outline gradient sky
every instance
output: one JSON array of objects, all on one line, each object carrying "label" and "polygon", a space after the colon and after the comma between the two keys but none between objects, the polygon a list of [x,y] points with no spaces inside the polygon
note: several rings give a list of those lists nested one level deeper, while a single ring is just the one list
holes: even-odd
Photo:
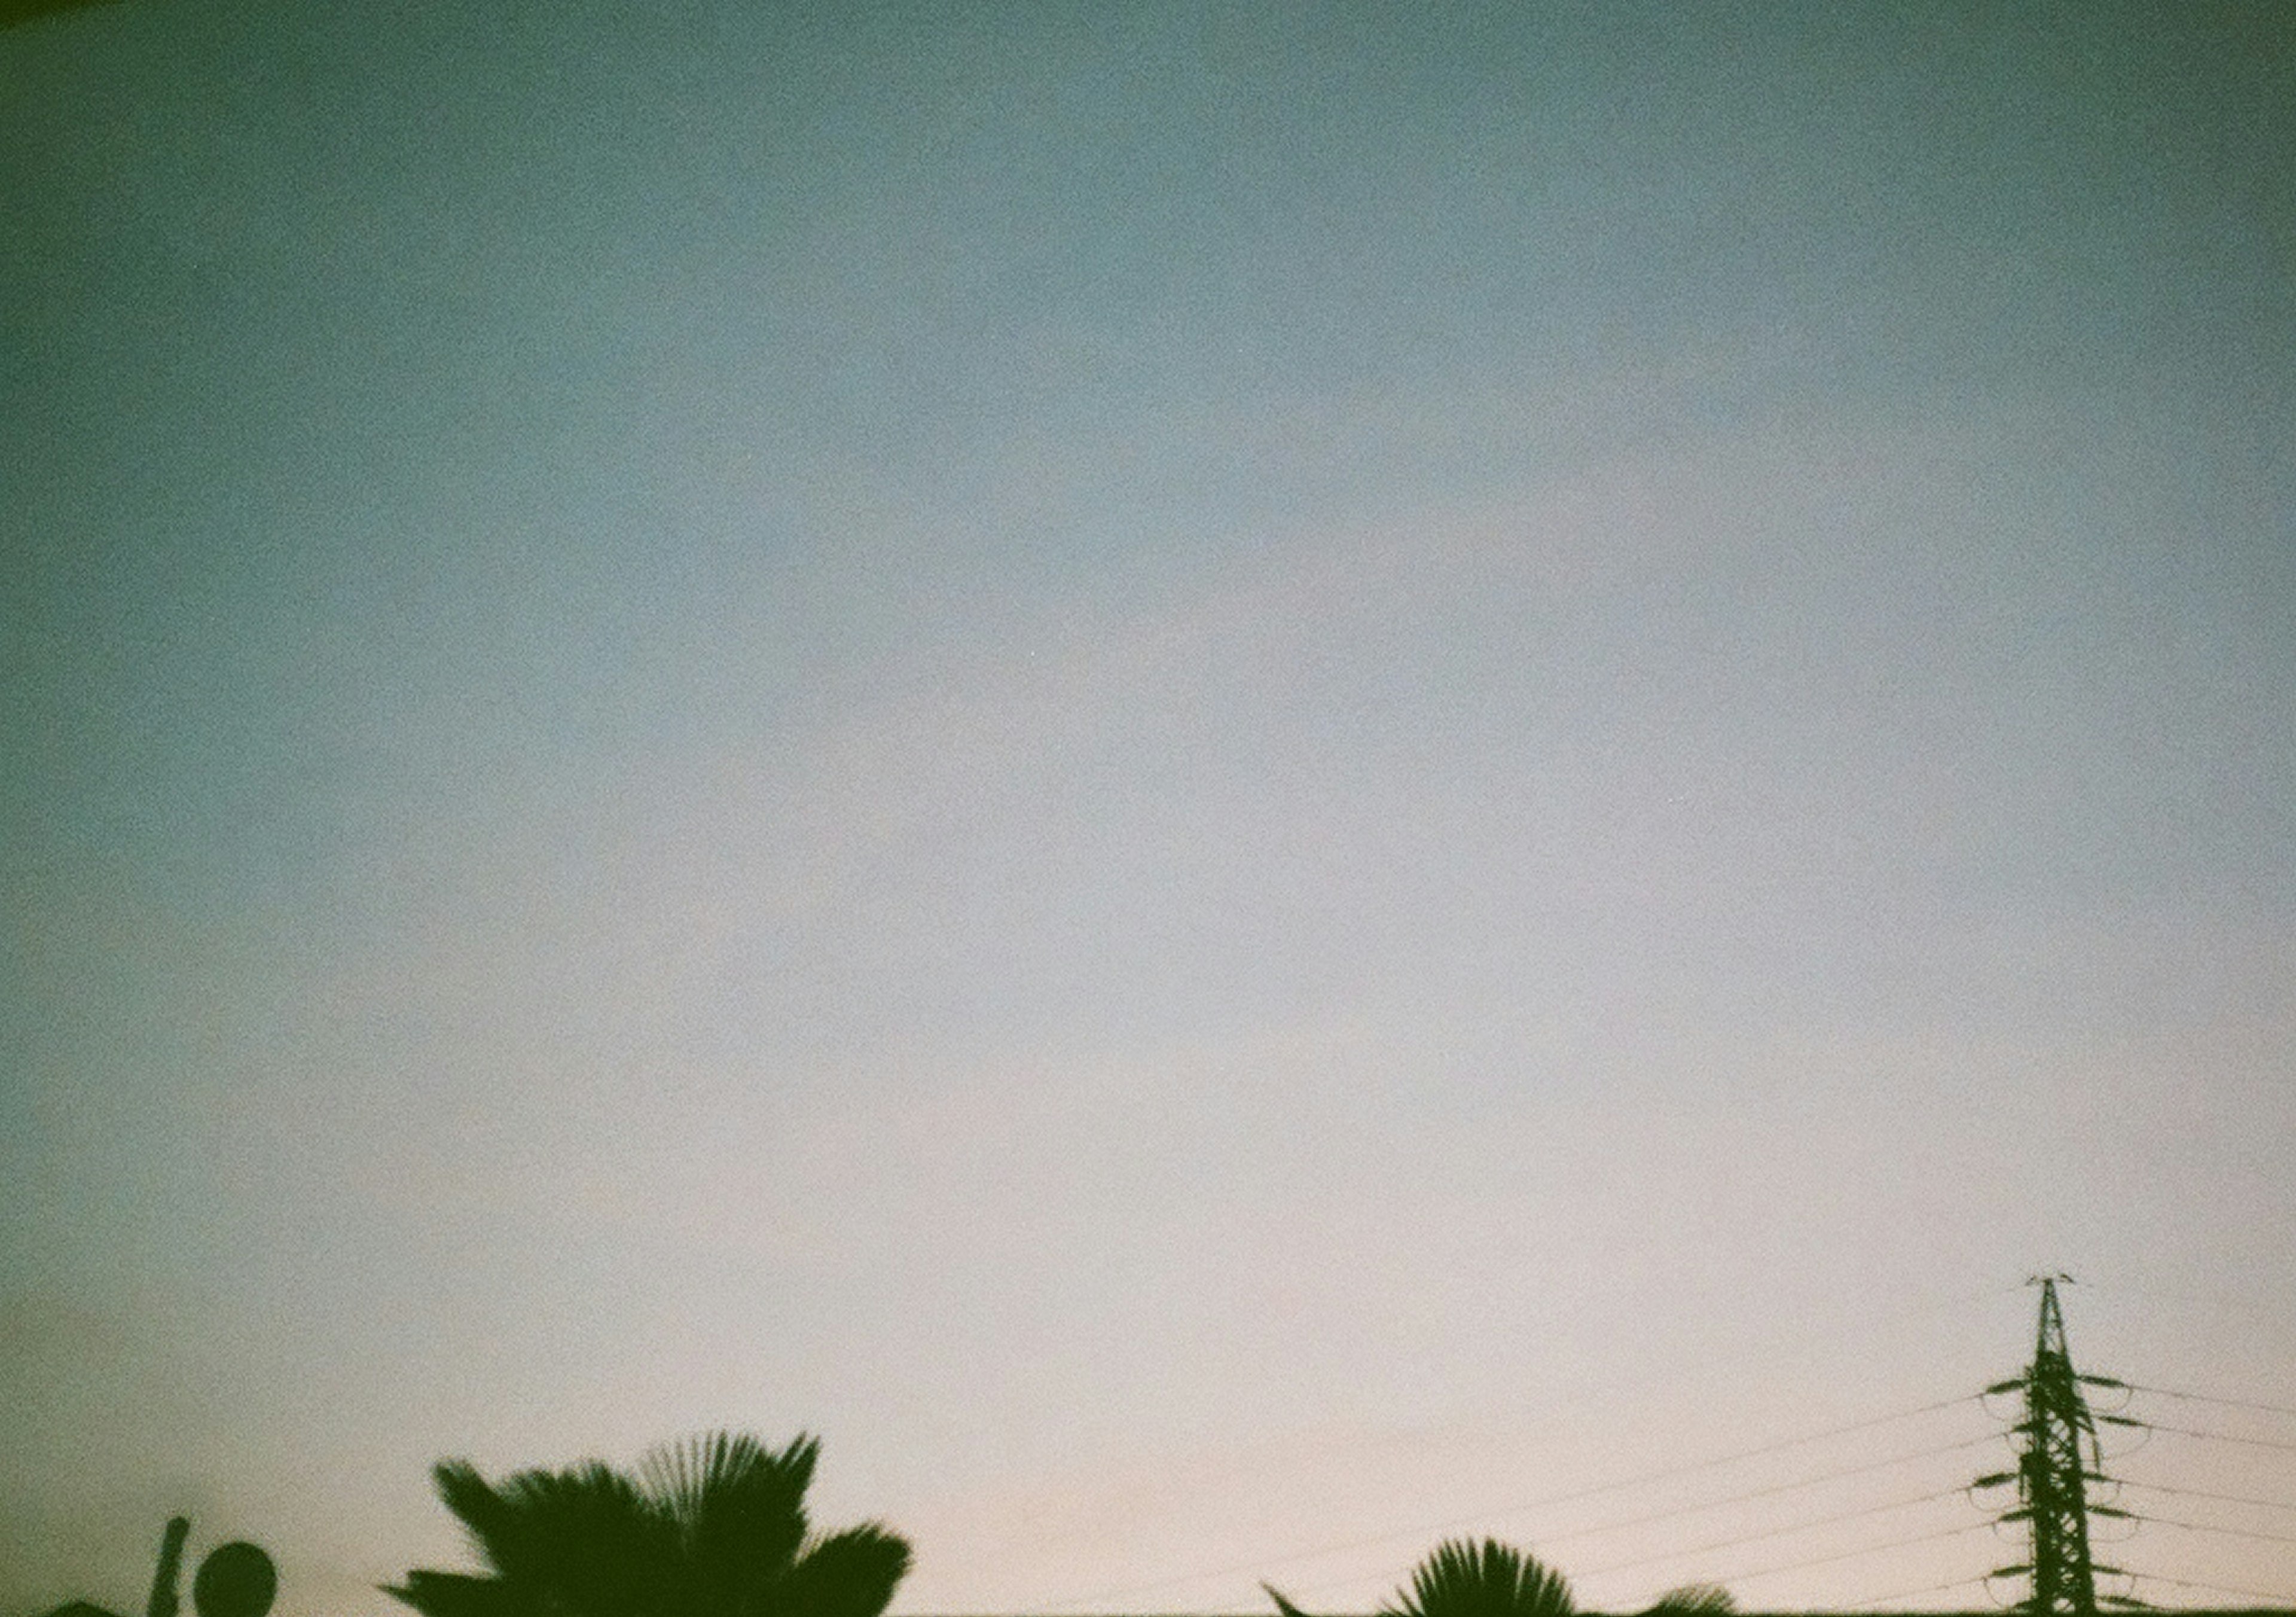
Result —
[{"label": "gradient sky", "polygon": [[[882,6],[129,0],[0,35],[0,1608],[139,1601],[165,1514],[274,1549],[286,1617],[386,1613],[375,1582],[463,1556],[426,1468],[616,1459],[706,1426],[824,1434],[820,1520],[887,1519],[918,1548],[898,1611],[1264,1610],[1263,1576],[1314,1606],[1368,1608],[1451,1522],[1541,1549],[1598,1605],[1715,1578],[1758,1608],[1884,1598],[2017,1559],[1982,1534],[1885,1546],[1975,1519],[1965,1501],[1685,1558],[1685,1549],[1957,1482],[2000,1460],[1973,1404],[1561,1512],[1530,1501],[1966,1394],[2023,1362],[2037,1269],[2063,1269],[2076,1357],[2143,1383],[2296,1405],[2296,9],[2286,5]],[[2115,1555],[2160,1575],[2296,1594],[2287,1546],[2152,1531]],[[2296,1455],[2161,1441],[2128,1473],[2296,1502]],[[1580,1530],[1918,1449],[1915,1471],[1603,1535]]]}]

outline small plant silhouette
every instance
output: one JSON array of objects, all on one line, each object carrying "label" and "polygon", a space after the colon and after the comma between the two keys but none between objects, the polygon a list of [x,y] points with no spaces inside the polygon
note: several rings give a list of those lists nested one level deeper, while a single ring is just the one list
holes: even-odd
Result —
[{"label": "small plant silhouette", "polygon": [[[1447,1539],[1413,1570],[1410,1582],[1380,1608],[1377,1617],[1578,1617],[1567,1580],[1530,1554],[1495,1539],[1486,1539],[1479,1542]],[[1729,1617],[1735,1608],[1732,1596],[1719,1586],[1693,1583],[1667,1592],[1641,1617]],[[1303,1612],[1270,1584],[1261,1584],[1283,1617],[1307,1617]]]},{"label": "small plant silhouette", "polygon": [[749,1436],[721,1432],[654,1449],[634,1478],[596,1461],[561,1471],[529,1470],[491,1485],[464,1460],[442,1461],[432,1473],[441,1500],[464,1524],[490,1572],[483,1575],[418,1570],[385,1591],[428,1617],[881,1617],[912,1560],[907,1541],[873,1522],[816,1539],[810,1534],[803,1498],[816,1463],[819,1441],[803,1433],[777,1453]]}]

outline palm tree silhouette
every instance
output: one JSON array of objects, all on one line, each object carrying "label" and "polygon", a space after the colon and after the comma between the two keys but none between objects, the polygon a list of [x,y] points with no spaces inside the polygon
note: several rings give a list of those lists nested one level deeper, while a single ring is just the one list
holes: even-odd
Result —
[{"label": "palm tree silhouette", "polygon": [[[1377,1617],[1578,1617],[1572,1595],[1563,1577],[1525,1551],[1487,1538],[1479,1544],[1462,1539],[1446,1539],[1414,1569],[1410,1582],[1380,1608]],[[1694,1584],[1668,1591],[1641,1617],[1729,1617],[1735,1605],[1727,1591],[1716,1585]],[[1261,1584],[1283,1617],[1307,1617],[1305,1613],[1270,1584]]]},{"label": "palm tree silhouette", "polygon": [[385,1591],[428,1617],[881,1617],[912,1560],[907,1541],[874,1522],[822,1537],[810,1537],[803,1498],[816,1465],[819,1441],[803,1433],[777,1454],[749,1436],[719,1432],[651,1451],[635,1478],[594,1461],[558,1472],[535,1468],[492,1486],[464,1460],[442,1461],[432,1472],[442,1502],[463,1523],[491,1573],[482,1575],[418,1570]]}]

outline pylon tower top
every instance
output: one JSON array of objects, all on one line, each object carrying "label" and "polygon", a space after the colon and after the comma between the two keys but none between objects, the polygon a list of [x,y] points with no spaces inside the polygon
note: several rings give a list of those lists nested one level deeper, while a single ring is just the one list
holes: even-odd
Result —
[{"label": "pylon tower top", "polygon": [[2034,1276],[2027,1284],[2038,1285],[2041,1290],[2035,1353],[2036,1361],[2051,1355],[2070,1363],[2062,1311],[2056,1292],[2057,1283],[2073,1284],[2071,1276],[2060,1273],[2054,1276]]}]

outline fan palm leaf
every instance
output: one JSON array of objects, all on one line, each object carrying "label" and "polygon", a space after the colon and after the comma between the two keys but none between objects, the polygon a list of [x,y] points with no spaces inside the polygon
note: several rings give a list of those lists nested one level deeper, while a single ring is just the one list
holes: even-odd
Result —
[{"label": "fan palm leaf", "polygon": [[1410,1585],[1381,1608],[1380,1617],[1574,1617],[1575,1606],[1565,1580],[1527,1553],[1488,1538],[1478,1544],[1464,1540],[1446,1540],[1414,1569]]},{"label": "fan palm leaf", "polygon": [[865,1523],[818,1539],[799,1559],[771,1596],[769,1606],[755,1617],[880,1617],[911,1564],[911,1549],[906,1540],[876,1523]]},{"label": "fan palm leaf", "polygon": [[427,1617],[880,1617],[911,1562],[907,1542],[876,1523],[812,1539],[803,1500],[819,1455],[817,1440],[802,1434],[783,1450],[768,1449],[750,1436],[718,1432],[652,1450],[634,1478],[594,1462],[561,1471],[529,1470],[492,1485],[464,1460],[443,1461],[432,1473],[442,1501],[463,1523],[491,1576],[420,1571],[385,1590]]},{"label": "fan palm leaf", "polygon": [[[1531,1555],[1511,1546],[1488,1539],[1477,1544],[1464,1540],[1445,1540],[1414,1569],[1410,1584],[1381,1607],[1377,1617],[1575,1617],[1575,1605],[1565,1580]],[[1307,1617],[1304,1613],[1272,1585],[1262,1583],[1282,1617]],[[1688,1617],[1718,1617],[1702,1612]]]},{"label": "fan palm leaf", "polygon": [[808,1519],[802,1500],[817,1461],[818,1441],[802,1434],[779,1453],[763,1448],[753,1437],[720,1432],[657,1449],[647,1456],[639,1471],[646,1499],[675,1528],[692,1594],[700,1610],[741,1612],[754,1607],[797,1561],[808,1535]]}]

